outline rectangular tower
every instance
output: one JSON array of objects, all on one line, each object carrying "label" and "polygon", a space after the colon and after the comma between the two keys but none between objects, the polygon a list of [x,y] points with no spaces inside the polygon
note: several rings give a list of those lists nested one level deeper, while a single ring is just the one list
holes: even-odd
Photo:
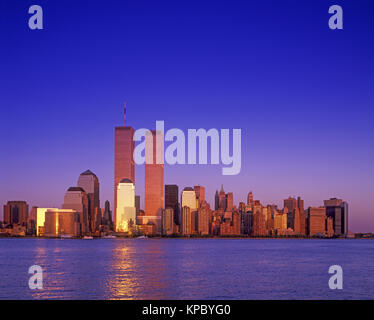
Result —
[{"label": "rectangular tower", "polygon": [[[125,122],[123,127],[115,127],[115,147],[114,180],[114,213],[117,213],[117,187],[121,180],[126,179],[130,179],[135,186],[135,163],[133,158],[133,154],[135,146],[133,138],[134,134],[134,130],[131,126],[126,126],[126,106],[125,109]],[[114,221],[116,215],[114,214]]]},{"label": "rectangular tower", "polygon": [[162,213],[164,202],[164,165],[162,160],[162,163],[157,163],[156,154],[163,150],[157,150],[162,147],[158,145],[156,137],[157,135],[155,129],[146,135],[146,159],[150,158],[149,157],[149,153],[151,152],[153,156],[153,160],[149,163],[145,162],[145,214],[149,217],[153,217],[154,222],[157,226],[157,230],[160,234],[161,230]]}]

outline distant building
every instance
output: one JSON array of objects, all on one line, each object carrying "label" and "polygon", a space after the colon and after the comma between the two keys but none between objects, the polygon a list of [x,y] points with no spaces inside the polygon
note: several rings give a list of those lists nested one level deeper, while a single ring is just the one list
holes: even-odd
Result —
[{"label": "distant building", "polygon": [[182,208],[186,206],[190,208],[193,211],[197,210],[197,203],[196,194],[193,188],[189,187],[187,187],[183,189],[181,196],[181,204]]},{"label": "distant building", "polygon": [[8,201],[6,205],[4,205],[4,210],[3,215],[5,224],[18,225],[27,226],[29,207],[26,201]]},{"label": "distant building", "polygon": [[86,193],[88,200],[88,217],[89,231],[94,232],[98,230],[98,228],[101,224],[101,217],[100,200],[99,189],[100,191],[99,181],[97,177],[94,173],[89,170],[87,170],[79,175],[77,186],[82,188]]},{"label": "distant building", "polygon": [[247,205],[251,206],[252,207],[254,203],[254,200],[252,191],[248,193],[247,200]]},{"label": "distant building", "polygon": [[112,227],[113,221],[112,217],[112,213],[110,209],[110,203],[107,199],[105,202],[105,207],[103,215],[103,225],[108,225],[106,226]]},{"label": "distant building", "polygon": [[191,208],[187,206],[183,206],[182,209],[182,215],[181,234],[184,235],[190,235],[192,234],[191,217]]},{"label": "distant building", "polygon": [[201,202],[205,201],[205,188],[203,186],[197,185],[199,186],[194,186],[194,190],[196,195],[196,199],[198,203],[198,206]]},{"label": "distant building", "polygon": [[33,207],[31,212],[30,215],[31,217],[32,215],[32,220],[34,220],[35,224],[35,228],[36,236],[44,236],[44,232],[45,216],[46,212],[49,211],[58,210],[58,208],[45,208]]},{"label": "distant building", "polygon": [[165,235],[172,235],[174,232],[174,212],[173,208],[167,208],[163,210],[162,221],[162,233]]},{"label": "distant building", "polygon": [[179,201],[178,199],[179,197],[179,190],[177,185],[165,185],[165,208],[172,208],[174,211],[174,220],[175,224],[179,225],[180,223]]},{"label": "distant building", "polygon": [[121,232],[133,233],[136,227],[136,218],[135,195],[135,187],[132,181],[128,179],[124,179],[120,181],[117,187],[117,207],[115,223],[116,231]]},{"label": "distant building", "polygon": [[326,209],[326,215],[327,217],[331,217],[333,221],[333,226],[335,235],[339,236],[342,235],[347,235],[348,233],[348,204],[342,200],[336,198],[332,198],[328,200],[324,200],[324,205]]},{"label": "distant building", "polygon": [[76,210],[70,209],[50,209],[45,212],[44,236],[49,237],[69,236],[74,237],[80,236],[80,230],[79,215]]},{"label": "distant building", "polygon": [[197,230],[198,234],[203,235],[209,235],[211,226],[210,227],[212,215],[210,207],[208,203],[205,200],[200,203],[197,214],[198,224]]},{"label": "distant building", "polygon": [[233,201],[234,201],[233,198],[233,194],[232,192],[228,192],[226,195],[226,206],[225,211],[232,211],[234,206]]},{"label": "distant building", "polygon": [[288,209],[288,212],[293,212],[297,207],[297,200],[294,198],[290,197],[286,199],[284,199],[284,207]]},{"label": "distant building", "polygon": [[222,210],[226,211],[226,206],[227,208],[226,201],[226,196],[225,192],[223,188],[223,185],[221,185],[221,189],[218,195],[218,209],[224,209]]},{"label": "distant building", "polygon": [[257,211],[254,212],[253,217],[253,236],[265,236],[268,234],[266,228],[264,215],[263,215],[262,211],[257,210]]},{"label": "distant building", "polygon": [[135,200],[136,214],[138,217],[140,210],[140,197],[139,195],[135,195]]},{"label": "distant building", "polygon": [[324,207],[311,207],[309,208],[308,209],[308,234],[311,236],[320,235],[324,235],[326,232],[326,211]]},{"label": "distant building", "polygon": [[64,202],[61,209],[73,209],[78,213],[81,230],[80,233],[84,235],[90,234],[89,222],[88,211],[88,198],[86,193],[83,188],[79,187],[71,187],[65,192]]}]

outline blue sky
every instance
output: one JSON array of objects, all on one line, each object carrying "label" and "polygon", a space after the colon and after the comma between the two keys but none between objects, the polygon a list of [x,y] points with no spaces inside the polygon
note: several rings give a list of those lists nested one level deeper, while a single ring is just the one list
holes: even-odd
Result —
[{"label": "blue sky", "polygon": [[[0,5],[1,66],[0,85],[1,126],[0,205],[11,199],[23,199],[36,206],[61,206],[65,190],[76,183],[80,173],[89,168],[98,175],[101,183],[101,201],[113,199],[114,126],[122,125],[123,100],[128,100],[128,124],[136,128],[154,128],[156,120],[164,120],[166,129],[211,128],[242,128],[242,172],[236,176],[221,176],[221,166],[165,166],[165,183],[177,183],[180,188],[200,184],[206,186],[207,197],[212,205],[215,190],[223,183],[226,191],[233,191],[235,203],[245,200],[250,189],[264,203],[282,204],[282,199],[295,195],[304,198],[306,206],[323,204],[323,200],[335,196],[345,199],[350,203],[350,228],[354,231],[374,231],[374,223],[372,203],[374,170],[373,130],[374,6],[372,1],[230,1],[62,1],[4,1]],[[44,29],[31,31],[28,27],[28,8],[35,3],[43,7]],[[328,7],[337,3],[343,7],[344,30],[328,29]],[[136,167],[136,190],[142,197],[144,192],[144,168]]]}]

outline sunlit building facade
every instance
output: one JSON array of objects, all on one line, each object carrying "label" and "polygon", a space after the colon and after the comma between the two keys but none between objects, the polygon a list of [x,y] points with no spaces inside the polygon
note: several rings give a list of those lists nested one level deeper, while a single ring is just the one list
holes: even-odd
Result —
[{"label": "sunlit building facade", "polygon": [[57,237],[62,236],[77,237],[81,235],[80,230],[79,215],[76,210],[70,209],[50,209],[45,212],[44,232],[44,236],[49,237]]},{"label": "sunlit building facade", "polygon": [[128,179],[124,179],[120,181],[117,187],[117,197],[116,215],[115,224],[117,232],[124,232],[131,233],[135,231],[136,225],[136,217],[135,194],[135,187],[132,181]]},{"label": "sunlit building facade", "polygon": [[146,134],[146,140],[145,149],[146,159],[152,159],[151,163],[145,163],[145,215],[153,218],[158,233],[161,233],[162,225],[162,212],[164,204],[164,165],[160,158],[160,154],[163,150],[163,139],[160,143],[161,138],[157,139],[158,135],[161,136],[161,133],[154,130]]}]

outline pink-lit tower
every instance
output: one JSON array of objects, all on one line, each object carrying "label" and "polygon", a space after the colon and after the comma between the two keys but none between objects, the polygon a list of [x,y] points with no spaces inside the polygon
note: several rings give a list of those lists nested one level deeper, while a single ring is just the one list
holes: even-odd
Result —
[{"label": "pink-lit tower", "polygon": [[157,154],[163,153],[163,142],[156,138],[156,137],[162,133],[153,130],[146,136],[146,159],[151,155],[153,159],[151,163],[145,163],[145,213],[157,227],[157,231],[161,233],[161,222],[164,199],[164,167],[163,160],[159,162]]},{"label": "pink-lit tower", "polygon": [[[135,185],[135,163],[133,158],[133,154],[135,146],[134,139],[133,141],[134,129],[130,126],[126,126],[126,101],[124,107],[124,126],[119,127],[115,127],[115,144],[114,183],[114,212],[116,212],[117,204],[117,188],[119,183],[124,179],[130,179]],[[115,224],[115,215],[114,213],[114,226]]]}]

